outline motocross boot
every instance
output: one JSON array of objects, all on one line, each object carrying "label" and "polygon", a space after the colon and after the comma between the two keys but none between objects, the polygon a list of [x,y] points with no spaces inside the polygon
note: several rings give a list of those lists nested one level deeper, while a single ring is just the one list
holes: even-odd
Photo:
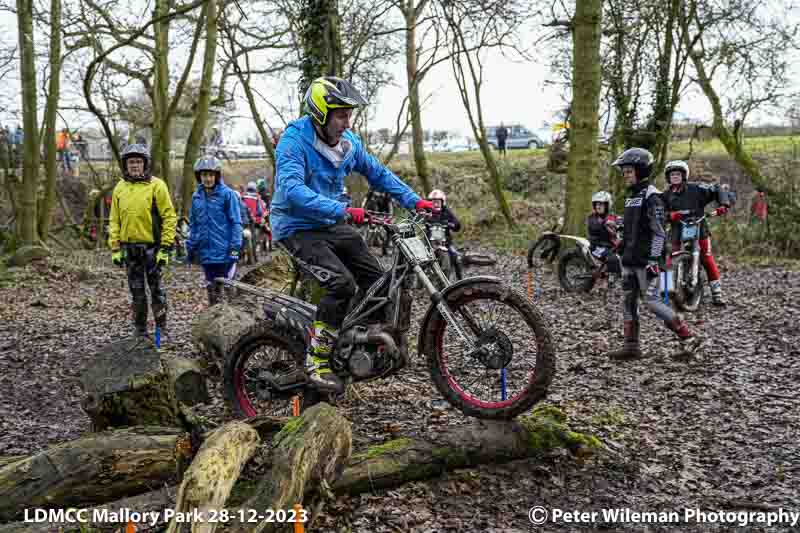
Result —
[{"label": "motocross boot", "polygon": [[213,285],[207,286],[207,291],[209,306],[210,307],[214,306],[220,302],[220,293],[218,289],[215,284]]},{"label": "motocross boot", "polygon": [[321,321],[314,321],[314,332],[306,354],[306,371],[309,381],[320,391],[340,394],[345,390],[342,380],[334,374],[330,367],[329,360],[338,337],[338,331]]},{"label": "motocross boot", "polygon": [[637,359],[642,357],[639,340],[639,320],[626,320],[624,323],[624,343],[622,348],[608,353],[608,357],[613,360],[628,360]]},{"label": "motocross boot", "polygon": [[143,297],[134,297],[132,308],[133,306],[134,329],[134,335],[138,337],[147,337],[148,335],[147,321],[148,317],[148,307],[147,300]]},{"label": "motocross boot", "polygon": [[709,283],[711,289],[712,297],[712,304],[719,307],[723,307],[727,305],[727,304],[723,297],[722,293],[721,284],[720,280],[714,280]]},{"label": "motocross boot", "polygon": [[667,328],[676,333],[681,344],[681,351],[686,354],[691,354],[699,347],[701,340],[697,336],[693,335],[689,329],[687,324],[679,314],[676,314],[672,321],[664,321]]}]

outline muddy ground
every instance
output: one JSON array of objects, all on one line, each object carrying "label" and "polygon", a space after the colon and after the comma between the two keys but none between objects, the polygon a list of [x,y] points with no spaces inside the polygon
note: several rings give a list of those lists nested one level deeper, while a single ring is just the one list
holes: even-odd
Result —
[{"label": "muddy ground", "polygon": [[[730,267],[722,271],[729,306],[721,310],[706,304],[689,321],[705,340],[702,349],[690,359],[675,358],[676,345],[668,331],[645,310],[642,331],[646,359],[623,363],[610,362],[603,353],[621,344],[621,292],[618,286],[610,291],[596,290],[586,297],[561,293],[552,277],[538,276],[534,299],[548,319],[558,348],[556,375],[546,402],[564,409],[573,428],[598,436],[606,449],[584,462],[561,452],[548,457],[454,472],[444,477],[329,503],[315,522],[313,532],[415,532],[640,531],[790,531],[789,524],[767,528],[758,524],[683,522],[684,509],[739,512],[799,511],[800,363],[800,273],[778,268]],[[87,252],[14,272],[14,283],[0,291],[0,455],[30,454],[54,444],[79,437],[90,428],[81,408],[80,372],[97,348],[130,332],[129,296],[123,271],[113,268],[108,258]],[[466,423],[465,417],[443,404],[430,382],[425,361],[415,358],[410,369],[389,381],[362,385],[343,405],[344,413],[352,422],[356,449],[405,434],[433,438],[441,425]],[[177,350],[190,357],[201,356],[190,343],[191,318],[206,305],[201,272],[181,265],[172,268],[166,282],[170,301],[172,340]],[[590,512],[612,507],[642,512],[676,511],[682,520],[671,524],[605,523],[601,514],[591,523],[548,522],[538,528],[529,523],[528,512],[532,506]],[[526,270],[523,258],[502,256],[497,266],[471,270],[496,274],[524,291]],[[214,383],[214,403],[204,410],[219,422],[228,416]],[[426,307],[420,299],[415,304],[415,325]]]}]

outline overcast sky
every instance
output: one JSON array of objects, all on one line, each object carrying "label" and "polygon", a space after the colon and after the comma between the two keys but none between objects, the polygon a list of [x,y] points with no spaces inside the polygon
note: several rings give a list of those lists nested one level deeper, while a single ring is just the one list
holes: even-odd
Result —
[{"label": "overcast sky", "polygon": [[[567,96],[557,84],[546,83],[551,76],[545,63],[516,61],[494,51],[486,59],[482,100],[485,121],[489,126],[503,121],[507,124],[519,123],[543,134],[547,132],[544,124],[553,122],[555,113],[564,107]],[[445,62],[432,70],[421,86],[422,97],[430,96],[423,110],[423,126],[427,129],[458,131],[471,136],[469,124],[449,64]],[[375,116],[370,125],[373,130],[383,127],[394,129],[397,113],[405,93],[405,70],[402,60],[391,66],[395,79],[395,86],[383,89],[371,104]],[[711,116],[709,107],[703,95],[694,90],[684,95],[677,111],[694,118],[707,119]],[[257,131],[251,120],[239,119],[225,132],[228,140],[236,142]],[[15,41],[15,21],[12,15],[0,12],[0,30],[6,43]],[[16,96],[18,106],[20,101],[17,80],[0,80],[0,97]],[[769,121],[782,121],[782,117],[763,115],[751,117],[750,122]],[[242,97],[237,112],[240,116],[248,114],[247,105]],[[263,93],[277,96],[274,83],[269,87],[259,87]],[[275,115],[265,115],[272,126],[281,126]],[[18,118],[0,113],[0,122],[5,123]],[[800,81],[800,59],[794,77]],[[289,96],[285,92],[279,101],[286,101]],[[66,117],[72,122],[77,118],[66,113]],[[84,117],[76,122],[86,123],[88,117]]]}]

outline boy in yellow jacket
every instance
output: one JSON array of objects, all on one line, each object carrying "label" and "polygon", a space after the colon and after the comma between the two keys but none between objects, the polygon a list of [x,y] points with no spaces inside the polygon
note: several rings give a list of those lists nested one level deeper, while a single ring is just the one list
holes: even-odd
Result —
[{"label": "boy in yellow jacket", "polygon": [[123,178],[113,189],[109,228],[109,245],[112,251],[112,260],[116,266],[127,265],[128,284],[133,298],[133,315],[136,335],[147,336],[147,324],[148,310],[145,286],[145,280],[150,289],[152,309],[156,324],[160,328],[162,339],[166,336],[167,303],[166,294],[161,285],[161,268],[168,264],[175,236],[176,215],[167,186],[162,180],[150,174],[150,159],[147,147],[140,144],[131,144],[122,153]]}]

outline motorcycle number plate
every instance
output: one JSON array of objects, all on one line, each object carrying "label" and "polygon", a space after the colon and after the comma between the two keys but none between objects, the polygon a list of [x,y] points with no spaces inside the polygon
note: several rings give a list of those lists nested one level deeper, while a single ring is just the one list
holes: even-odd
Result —
[{"label": "motorcycle number plate", "polygon": [[446,241],[446,232],[444,226],[434,225],[431,228],[431,241]]},{"label": "motorcycle number plate", "polygon": [[689,241],[693,240],[697,238],[698,230],[698,226],[694,225],[689,226],[685,226],[682,228],[681,239],[683,241]]},{"label": "motorcycle number plate", "polygon": [[402,245],[410,259],[414,259],[421,262],[433,261],[433,257],[430,248],[418,236],[401,240]]}]

